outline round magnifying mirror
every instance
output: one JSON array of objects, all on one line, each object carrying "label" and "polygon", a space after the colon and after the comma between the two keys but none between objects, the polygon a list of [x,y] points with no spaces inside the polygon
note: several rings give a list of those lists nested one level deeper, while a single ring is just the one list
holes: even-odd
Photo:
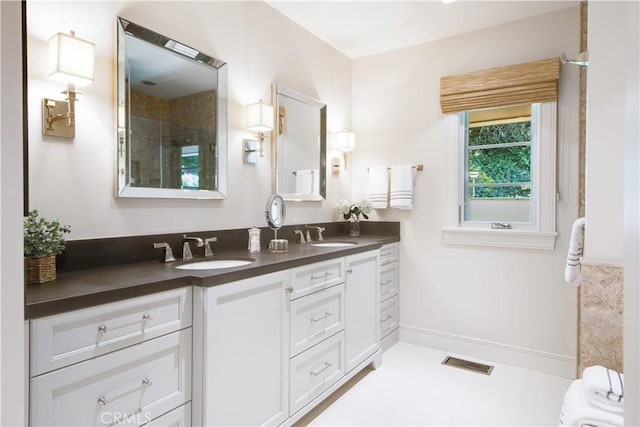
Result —
[{"label": "round magnifying mirror", "polygon": [[270,196],[267,202],[265,209],[265,214],[267,222],[270,228],[274,230],[277,230],[282,227],[286,216],[286,208],[284,199],[278,194],[273,194],[275,195]]}]

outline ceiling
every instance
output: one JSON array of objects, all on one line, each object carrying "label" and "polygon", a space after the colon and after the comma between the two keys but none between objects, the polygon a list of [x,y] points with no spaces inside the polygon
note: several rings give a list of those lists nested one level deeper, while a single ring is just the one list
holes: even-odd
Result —
[{"label": "ceiling", "polygon": [[446,4],[438,0],[388,1],[336,1],[302,0],[290,1],[264,0],[272,7],[314,35],[353,59],[398,49],[543,14],[578,5],[580,1],[495,1],[461,0]]}]

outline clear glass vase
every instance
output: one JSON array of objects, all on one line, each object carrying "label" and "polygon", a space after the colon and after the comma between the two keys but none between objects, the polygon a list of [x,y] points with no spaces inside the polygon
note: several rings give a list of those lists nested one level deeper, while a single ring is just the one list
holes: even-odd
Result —
[{"label": "clear glass vase", "polygon": [[352,237],[356,237],[360,236],[360,230],[359,221],[355,220],[357,221],[351,221],[350,224],[350,231],[349,235]]}]

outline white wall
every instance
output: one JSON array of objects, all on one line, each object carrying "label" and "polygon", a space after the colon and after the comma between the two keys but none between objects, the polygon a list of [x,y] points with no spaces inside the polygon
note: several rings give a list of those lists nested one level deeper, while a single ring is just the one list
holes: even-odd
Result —
[{"label": "white wall", "polygon": [[377,212],[376,219],[402,221],[401,270],[401,324],[404,331],[423,336],[428,343],[444,339],[453,342],[486,344],[490,347],[561,363],[570,376],[576,353],[576,290],[562,281],[571,222],[577,217],[577,172],[579,71],[576,67],[562,68],[559,86],[558,124],[558,184],[561,194],[557,210],[558,237],[555,251],[513,250],[445,246],[441,239],[441,228],[444,224],[446,195],[444,185],[449,175],[456,171],[446,169],[444,117],[439,106],[439,85],[441,76],[559,56],[563,52],[572,55],[578,51],[579,9],[575,7],[547,15],[354,61],[353,121],[359,144],[353,158],[354,196],[366,196],[366,167],[383,164],[424,164],[425,170],[416,174],[413,212],[404,212],[391,210]]},{"label": "white wall", "polygon": [[596,2],[589,2],[588,17],[588,46],[590,62],[587,73],[587,125],[585,193],[585,211],[586,217],[584,254],[585,262],[621,265],[623,261],[624,243],[623,211],[624,207],[624,128],[626,81],[621,72],[630,54],[637,53],[638,46],[632,47],[620,42],[624,38],[625,26],[621,24],[626,12],[624,2]]},{"label": "white wall", "polygon": [[[271,193],[271,158],[269,154],[256,165],[243,164],[241,139],[256,136],[246,130],[246,105],[260,99],[271,100],[271,83],[276,82],[328,103],[328,129],[335,130],[351,127],[351,60],[315,38],[262,2],[28,2],[30,185],[30,207],[39,209],[45,217],[54,217],[72,226],[71,239],[234,228],[265,225],[263,217],[264,204]],[[116,19],[118,15],[208,53],[227,62],[229,72],[228,199],[223,201],[124,200],[114,198],[115,110],[115,61]],[[72,141],[41,137],[41,97],[54,97],[64,88],[46,80],[46,42],[55,32],[68,32],[72,28],[78,36],[95,42],[97,55],[95,81],[83,89],[77,107],[76,139]],[[335,202],[350,191],[347,176],[328,180],[328,200],[321,203],[288,204],[287,224],[335,220]]]},{"label": "white wall", "polygon": [[[598,215],[588,216],[587,230],[592,230],[588,235],[591,246],[588,253],[598,259],[619,261],[621,246],[624,250],[624,358],[625,390],[625,425],[640,426],[640,319],[640,132],[638,118],[640,114],[640,49],[638,44],[640,39],[640,6],[638,2],[590,2],[589,7],[589,25],[588,40],[590,63],[588,71],[589,95],[600,100],[600,104],[592,105],[592,99],[588,97],[589,126],[587,135],[588,165],[590,191],[585,201],[589,215],[595,211]],[[589,171],[600,171],[599,179],[606,179],[609,193],[613,189],[614,195],[594,191],[600,184]],[[624,175],[601,176],[607,171],[620,166],[624,161]],[[590,157],[589,152],[602,152],[603,147],[610,150],[607,158]],[[608,211],[601,209],[600,204],[611,202],[612,196],[616,203]],[[624,242],[619,232],[620,216],[624,216]],[[612,233],[607,233],[612,223],[616,223]],[[603,135],[611,135],[604,141],[598,137]],[[624,213],[620,204],[623,196]],[[614,253],[609,252],[610,248],[616,249]]]},{"label": "white wall", "polygon": [[21,3],[2,1],[0,5],[0,79],[2,90],[0,94],[0,381],[2,385],[0,393],[0,426],[24,426],[25,361],[24,356],[24,341],[23,270],[15,266],[21,266],[23,261],[22,219],[22,115],[21,18]]}]

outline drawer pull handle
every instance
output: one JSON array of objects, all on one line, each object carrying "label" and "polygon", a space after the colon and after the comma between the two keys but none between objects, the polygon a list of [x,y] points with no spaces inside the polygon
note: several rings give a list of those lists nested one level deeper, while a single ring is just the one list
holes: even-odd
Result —
[{"label": "drawer pull handle", "polygon": [[350,273],[349,274],[353,272],[353,270],[352,269],[348,269],[347,268],[346,273]]},{"label": "drawer pull handle", "polygon": [[104,396],[100,396],[97,400],[99,404],[104,406],[123,397],[150,386],[153,384],[148,378],[143,378],[141,385],[135,388],[120,394],[111,398],[105,398]]},{"label": "drawer pull handle", "polygon": [[381,286],[385,286],[390,284],[394,281],[390,279],[388,280],[387,280],[383,282],[381,282]]},{"label": "drawer pull handle", "polygon": [[320,275],[311,275],[311,280],[315,280],[324,279],[326,280],[328,277],[332,275],[332,273],[330,272],[325,272],[324,274]]},{"label": "drawer pull handle", "polygon": [[107,325],[102,325],[98,327],[98,331],[101,333],[106,333],[110,330],[114,330],[128,326],[154,319],[147,313],[146,313],[140,318],[142,319],[126,323],[108,328]]},{"label": "drawer pull handle", "polygon": [[313,322],[318,322],[327,318],[333,315],[329,312],[325,312],[323,316],[316,318],[311,318],[310,321]]},{"label": "drawer pull handle", "polygon": [[316,371],[312,371],[309,373],[313,376],[316,376],[323,372],[332,366],[334,364],[327,362],[325,362],[323,367]]},{"label": "drawer pull handle", "polygon": [[380,321],[382,323],[386,322],[393,318],[394,317],[390,314],[387,314],[385,318]]},{"label": "drawer pull handle", "polygon": [[286,288],[285,286],[285,290],[289,293],[292,293],[294,290],[293,286],[288,286]]}]

